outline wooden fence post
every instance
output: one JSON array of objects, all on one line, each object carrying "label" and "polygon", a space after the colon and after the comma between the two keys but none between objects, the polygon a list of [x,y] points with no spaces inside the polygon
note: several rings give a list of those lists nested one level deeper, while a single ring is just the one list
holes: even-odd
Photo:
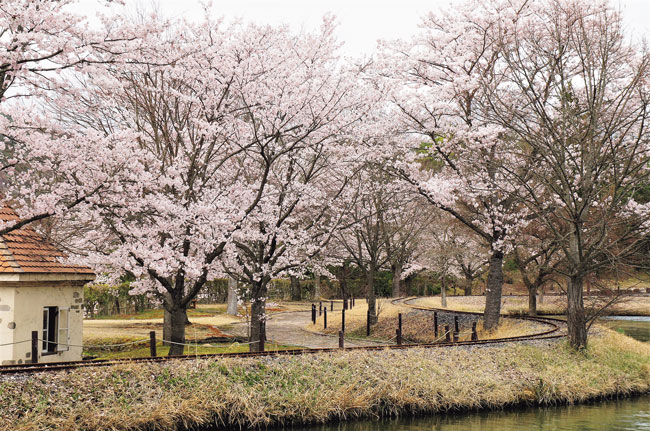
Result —
[{"label": "wooden fence post", "polygon": [[323,329],[327,329],[327,309],[325,306],[324,310],[323,319]]},{"label": "wooden fence post", "polygon": [[339,331],[339,348],[344,348],[344,333],[343,331]]},{"label": "wooden fence post", "polygon": [[34,363],[38,363],[38,331],[32,331],[31,336],[31,362]]},{"label": "wooden fence post", "polygon": [[150,334],[150,355],[151,357],[155,357],[157,356],[156,343],[156,335],[155,331],[150,331],[149,336]]},{"label": "wooden fence post", "polygon": [[434,334],[436,339],[437,339],[439,334],[438,325],[438,319],[437,312],[434,312]]},{"label": "wooden fence post", "polygon": [[331,305],[330,311],[333,311],[333,300],[329,301],[331,302],[330,307]]},{"label": "wooden fence post", "polygon": [[342,311],[342,318],[341,331],[344,332],[345,332],[345,308],[343,308]]},{"label": "wooden fence post", "polygon": [[472,331],[471,340],[474,341],[478,341],[478,336],[476,328],[476,322],[473,322],[472,325]]},{"label": "wooden fence post", "polygon": [[396,341],[397,345],[402,345],[402,336],[401,331],[400,329],[396,329]]},{"label": "wooden fence post", "polygon": [[447,323],[445,326],[445,332],[446,342],[450,342],[451,340],[450,327]]}]

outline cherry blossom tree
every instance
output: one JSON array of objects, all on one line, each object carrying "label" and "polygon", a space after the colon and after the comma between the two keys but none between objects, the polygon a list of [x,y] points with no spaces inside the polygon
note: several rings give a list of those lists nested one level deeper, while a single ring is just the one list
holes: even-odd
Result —
[{"label": "cherry blossom tree", "polygon": [[371,325],[377,322],[377,311],[375,285],[375,280],[377,273],[388,261],[385,239],[382,232],[383,216],[390,207],[391,192],[385,189],[386,181],[382,181],[382,173],[367,167],[359,171],[354,179],[354,186],[358,191],[358,197],[354,205],[350,209],[349,218],[350,222],[347,229],[342,229],[337,232],[337,242],[342,253],[339,257],[342,263],[342,277],[347,279],[347,263],[354,263],[359,269],[365,279],[368,310]]},{"label": "cherry blossom tree", "polygon": [[116,64],[141,60],[162,29],[158,25],[136,26],[122,19],[119,13],[99,17],[103,25],[91,29],[85,19],[74,12],[75,1],[68,0],[55,2],[44,0],[5,0],[0,5],[0,174],[3,185],[3,199],[11,203],[21,217],[20,221],[1,224],[0,233],[5,233],[35,221],[42,220],[75,207],[110,184],[101,174],[94,178],[84,172],[109,172],[120,168],[120,162],[112,163],[117,158],[111,154],[113,138],[102,135],[92,135],[60,127],[40,109],[41,104],[62,93],[74,91],[61,76],[86,70],[97,70],[107,63]]},{"label": "cherry blossom tree", "polygon": [[463,225],[456,224],[452,229],[449,236],[450,246],[454,251],[454,259],[452,263],[452,271],[460,278],[464,278],[464,295],[471,295],[473,286],[474,280],[482,276],[487,269],[487,265],[489,256],[489,251],[480,240],[478,242],[476,236]]},{"label": "cherry blossom tree", "polygon": [[393,276],[392,297],[400,297],[403,293],[402,288],[403,280],[418,269],[413,265],[417,259],[417,254],[425,247],[426,233],[432,219],[431,208],[422,198],[419,194],[409,193],[409,190],[395,190],[393,195],[389,202],[390,206],[381,215],[381,229],[388,259]]},{"label": "cherry blossom tree", "polygon": [[[264,329],[266,300],[268,295],[268,285],[274,277],[290,276],[293,300],[299,277],[310,267],[319,267],[323,265],[322,254],[335,233],[346,220],[345,215],[350,201],[347,168],[337,159],[336,149],[339,144],[335,138],[345,131],[346,123],[331,122],[326,128],[340,128],[325,140],[319,131],[302,135],[293,141],[289,135],[283,138],[282,151],[267,142],[259,151],[267,156],[260,159],[260,163],[269,163],[270,167],[262,165],[255,172],[269,171],[266,193],[255,210],[248,215],[243,228],[233,235],[233,247],[223,259],[227,272],[238,275],[241,281],[250,287],[249,294],[251,305],[250,349],[255,352],[260,349],[260,341],[265,338]],[[258,123],[263,124],[270,119],[260,116]],[[318,113],[314,105],[311,113]],[[342,104],[340,109],[348,109]],[[335,85],[340,90],[342,85]]]},{"label": "cherry blossom tree", "polygon": [[537,294],[543,289],[545,284],[556,279],[559,266],[564,262],[560,259],[558,243],[554,239],[553,235],[549,235],[546,231],[543,224],[533,221],[521,232],[516,241],[512,255],[522,278],[524,284],[528,291],[529,301],[529,315],[533,316],[537,315]]},{"label": "cherry blossom tree", "polygon": [[489,41],[502,45],[500,65],[491,76],[481,80],[480,86],[488,97],[483,99],[487,120],[499,127],[507,139],[518,144],[516,156],[535,168],[525,177],[510,164],[504,164],[500,170],[520,192],[529,210],[542,222],[561,252],[564,262],[560,270],[567,279],[569,342],[578,349],[587,346],[588,319],[585,314],[583,298],[584,278],[607,265],[623,262],[638,251],[649,226],[650,206],[634,201],[635,193],[648,184],[650,145],[650,133],[648,128],[650,92],[650,55],[646,49],[627,40],[620,13],[606,2],[591,3],[568,0],[549,0],[529,4],[526,12],[512,21],[515,27],[500,27]]},{"label": "cherry blossom tree", "polygon": [[508,250],[508,239],[524,221],[515,188],[504,177],[498,168],[511,157],[512,145],[501,137],[501,128],[485,120],[482,101],[485,95],[479,84],[481,79],[489,79],[497,65],[502,47],[490,39],[494,28],[512,28],[512,16],[517,14],[516,2],[498,2],[468,1],[454,6],[437,15],[430,14],[422,21],[420,33],[411,41],[386,44],[382,49],[375,72],[393,84],[391,107],[388,116],[393,128],[399,135],[391,140],[385,151],[393,158],[392,168],[396,174],[437,208],[447,212],[470,229],[490,251],[485,313],[485,328],[493,328],[498,324],[501,302],[503,257]]},{"label": "cherry blossom tree", "polygon": [[259,324],[264,317],[265,288],[270,278],[305,264],[323,247],[339,219],[336,202],[345,202],[345,166],[336,162],[351,141],[353,127],[365,115],[363,89],[354,81],[354,71],[340,68],[332,18],[325,17],[321,31],[309,34],[292,34],[288,28],[239,24],[226,26],[208,19],[200,24],[179,23],[167,30],[159,48],[151,53],[146,63],[124,64],[76,80],[78,91],[53,102],[49,107],[64,125],[109,138],[120,132],[128,137],[119,141],[120,156],[129,166],[110,176],[118,184],[96,197],[89,198],[76,222],[95,224],[95,233],[85,236],[86,262],[113,274],[130,273],[136,280],[133,292],[153,295],[164,305],[166,320],[164,339],[171,342],[170,355],[183,353],[187,306],[209,280],[227,273],[250,286],[252,302],[252,341],[260,341]]}]

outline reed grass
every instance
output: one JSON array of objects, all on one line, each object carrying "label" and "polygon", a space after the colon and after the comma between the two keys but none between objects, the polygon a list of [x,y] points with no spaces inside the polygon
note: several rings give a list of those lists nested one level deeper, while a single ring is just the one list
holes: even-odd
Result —
[{"label": "reed grass", "polygon": [[218,427],[229,429],[243,427],[263,428],[271,425],[315,423],[364,417],[382,417],[475,409],[488,409],[520,404],[539,405],[579,402],[597,397],[626,395],[650,390],[650,346],[604,329],[591,338],[589,348],[583,352],[572,351],[564,341],[494,346],[372,351],[345,351],[325,354],[253,359],[224,358],[216,360],[176,361],[154,364],[142,363],[35,375],[13,379],[0,376],[0,429],[16,431],[54,430],[156,430],[161,431]]}]

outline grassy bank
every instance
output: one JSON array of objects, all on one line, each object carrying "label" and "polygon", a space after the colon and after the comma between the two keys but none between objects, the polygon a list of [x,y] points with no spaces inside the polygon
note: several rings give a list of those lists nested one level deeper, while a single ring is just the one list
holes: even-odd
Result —
[{"label": "grassy bank", "polygon": [[276,424],[313,423],[370,416],[393,416],[416,413],[430,413],[454,410],[497,408],[522,403],[533,405],[578,402],[596,397],[622,395],[650,390],[650,346],[609,331],[601,331],[602,335],[592,338],[589,350],[581,353],[572,352],[563,341],[553,344],[517,345],[483,348],[415,349],[377,352],[348,352],[280,358],[203,360],[160,364],[135,364],[0,380],[1,430],[173,430],[215,425],[223,427],[262,427]]}]

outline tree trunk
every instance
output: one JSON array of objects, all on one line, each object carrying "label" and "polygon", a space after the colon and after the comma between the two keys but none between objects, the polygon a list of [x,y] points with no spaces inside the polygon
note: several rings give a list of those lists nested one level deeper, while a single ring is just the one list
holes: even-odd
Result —
[{"label": "tree trunk", "polygon": [[400,287],[401,281],[402,267],[399,263],[393,266],[393,276],[392,295],[395,299],[396,298],[401,296],[401,292]]},{"label": "tree trunk", "polygon": [[583,276],[572,276],[569,280],[567,291],[567,320],[569,340],[571,346],[577,349],[582,349],[587,347],[587,338],[586,321],[583,298]]},{"label": "tree trunk", "polygon": [[238,311],[237,302],[238,302],[237,293],[237,282],[234,278],[230,277],[228,279],[228,286],[227,309],[227,314],[232,315],[237,315]]},{"label": "tree trunk", "polygon": [[321,296],[321,278],[320,274],[315,276],[314,285],[314,289],[313,298],[314,300],[318,300]]},{"label": "tree trunk", "polygon": [[412,290],[412,286],[414,277],[411,275],[412,276],[408,276],[404,281],[404,295],[406,295],[408,296]]},{"label": "tree trunk", "polygon": [[298,279],[294,276],[290,276],[291,296],[291,300],[294,301],[300,301],[301,299],[301,292],[300,285]]},{"label": "tree trunk", "polygon": [[472,293],[472,284],[473,280],[469,274],[465,272],[465,278],[464,295],[469,297]]},{"label": "tree trunk", "polygon": [[536,286],[532,286],[528,288],[529,300],[529,305],[528,314],[531,316],[536,316],[537,314],[537,288]]},{"label": "tree trunk", "polygon": [[[165,306],[164,310],[163,321],[163,331],[162,340],[169,340],[171,339],[171,331],[172,333],[171,324],[171,315]],[[164,341],[163,341],[163,345],[168,345],[170,344]]]},{"label": "tree trunk", "polygon": [[446,274],[443,274],[441,278],[441,304],[443,308],[447,308],[447,304],[446,285]]},{"label": "tree trunk", "polygon": [[376,300],[374,288],[375,269],[374,264],[369,264],[369,266],[366,275],[367,289],[368,307],[368,311],[370,315],[370,323],[374,325],[377,321],[377,315]]},{"label": "tree trunk", "polygon": [[173,344],[176,343],[185,343],[185,323],[187,319],[186,309],[175,307],[170,311],[165,306],[163,332],[163,340],[171,341],[173,343],[167,343],[170,347],[168,356],[181,355],[184,353],[184,345],[180,344]]},{"label": "tree trunk", "polygon": [[342,266],[340,271],[337,271],[337,277],[339,281],[339,286],[341,293],[341,298],[346,298],[347,292],[348,265],[348,263],[344,262]]},{"label": "tree trunk", "polygon": [[501,303],[501,297],[503,281],[503,253],[495,250],[489,260],[489,264],[484,315],[484,327],[488,330],[495,328],[499,323]]},{"label": "tree trunk", "polygon": [[267,284],[265,281],[260,281],[255,284],[253,288],[253,298],[251,302],[251,320],[250,325],[249,351],[254,352],[260,351],[260,341],[262,337],[266,338],[266,336],[262,323],[265,318],[265,307]]}]

